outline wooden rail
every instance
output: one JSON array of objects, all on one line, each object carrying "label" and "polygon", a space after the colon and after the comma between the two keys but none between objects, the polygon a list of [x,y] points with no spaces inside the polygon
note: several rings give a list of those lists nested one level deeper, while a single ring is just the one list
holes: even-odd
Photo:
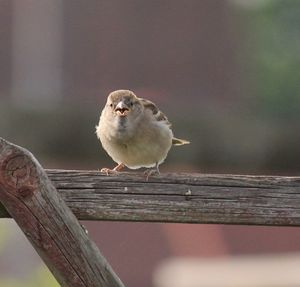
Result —
[{"label": "wooden rail", "polygon": [[[264,176],[230,175],[184,174],[164,174],[152,177],[147,182],[141,173],[121,173],[117,175],[103,175],[96,171],[46,170],[49,177],[66,203],[80,220],[107,220],[130,221],[196,223],[235,224],[300,226],[300,177]],[[7,216],[4,209],[0,209],[0,216]]]},{"label": "wooden rail", "polygon": [[164,174],[160,176],[151,178],[147,182],[142,174],[129,173],[112,176],[101,175],[98,171],[71,171],[47,170],[48,175],[68,205],[79,219],[92,220],[114,220],[164,222],[236,224],[300,226],[300,177],[256,176],[228,175],[182,174]]}]

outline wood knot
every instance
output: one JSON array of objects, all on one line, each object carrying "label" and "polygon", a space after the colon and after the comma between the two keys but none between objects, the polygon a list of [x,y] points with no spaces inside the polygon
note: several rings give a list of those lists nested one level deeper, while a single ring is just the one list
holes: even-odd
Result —
[{"label": "wood knot", "polygon": [[4,161],[1,168],[3,183],[6,187],[12,188],[16,193],[22,197],[26,197],[32,193],[36,186],[37,182],[37,175],[36,168],[34,164],[28,155],[22,154],[17,154],[11,155],[6,159]]},{"label": "wood knot", "polygon": [[31,187],[24,186],[20,188],[17,191],[18,195],[23,198],[26,198],[32,195],[34,191],[35,190]]}]

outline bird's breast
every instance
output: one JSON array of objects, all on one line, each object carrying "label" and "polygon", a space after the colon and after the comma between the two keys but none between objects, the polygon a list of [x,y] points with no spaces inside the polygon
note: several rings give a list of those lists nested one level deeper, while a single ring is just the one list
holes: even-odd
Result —
[{"label": "bird's breast", "polygon": [[114,120],[114,121],[110,123],[109,133],[111,140],[118,144],[125,145],[133,139],[136,135],[137,134],[133,127],[128,124],[128,119],[125,117],[119,117]]},{"label": "bird's breast", "polygon": [[126,131],[128,124],[128,120],[126,116],[121,116],[123,117],[117,117],[115,120],[115,125],[117,130],[121,132]]}]

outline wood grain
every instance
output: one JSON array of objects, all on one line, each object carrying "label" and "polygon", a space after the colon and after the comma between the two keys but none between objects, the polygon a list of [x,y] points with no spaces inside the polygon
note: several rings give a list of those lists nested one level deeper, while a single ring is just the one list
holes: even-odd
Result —
[{"label": "wood grain", "polygon": [[[65,202],[80,220],[101,220],[194,223],[263,225],[300,226],[300,177],[232,175],[186,174],[174,173],[151,177],[146,181],[142,172],[138,173],[129,172],[106,176],[97,171],[61,170],[46,170],[47,174]],[[0,217],[9,217],[7,212],[0,204]]]},{"label": "wood grain", "polygon": [[121,173],[117,175],[103,175],[96,171],[56,170],[46,170],[49,177],[68,205],[79,219],[88,220],[106,220],[192,223],[240,224],[255,225],[271,225],[300,226],[300,177],[261,176],[231,175],[183,174],[164,174],[152,177],[147,182],[142,173]]},{"label": "wood grain", "polygon": [[[0,138],[0,201],[9,213],[14,219],[57,279],[61,286],[78,287],[122,287],[124,286],[99,251],[95,244],[91,241],[74,215],[68,207],[49,179],[46,173],[35,159],[31,153]],[[0,215],[6,215],[3,210]]]}]

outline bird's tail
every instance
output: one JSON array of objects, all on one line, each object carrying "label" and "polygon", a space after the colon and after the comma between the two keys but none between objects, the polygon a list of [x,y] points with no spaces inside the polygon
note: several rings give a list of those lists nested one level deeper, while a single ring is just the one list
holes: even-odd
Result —
[{"label": "bird's tail", "polygon": [[173,145],[178,146],[188,144],[190,144],[190,142],[186,140],[173,137],[172,142]]}]

